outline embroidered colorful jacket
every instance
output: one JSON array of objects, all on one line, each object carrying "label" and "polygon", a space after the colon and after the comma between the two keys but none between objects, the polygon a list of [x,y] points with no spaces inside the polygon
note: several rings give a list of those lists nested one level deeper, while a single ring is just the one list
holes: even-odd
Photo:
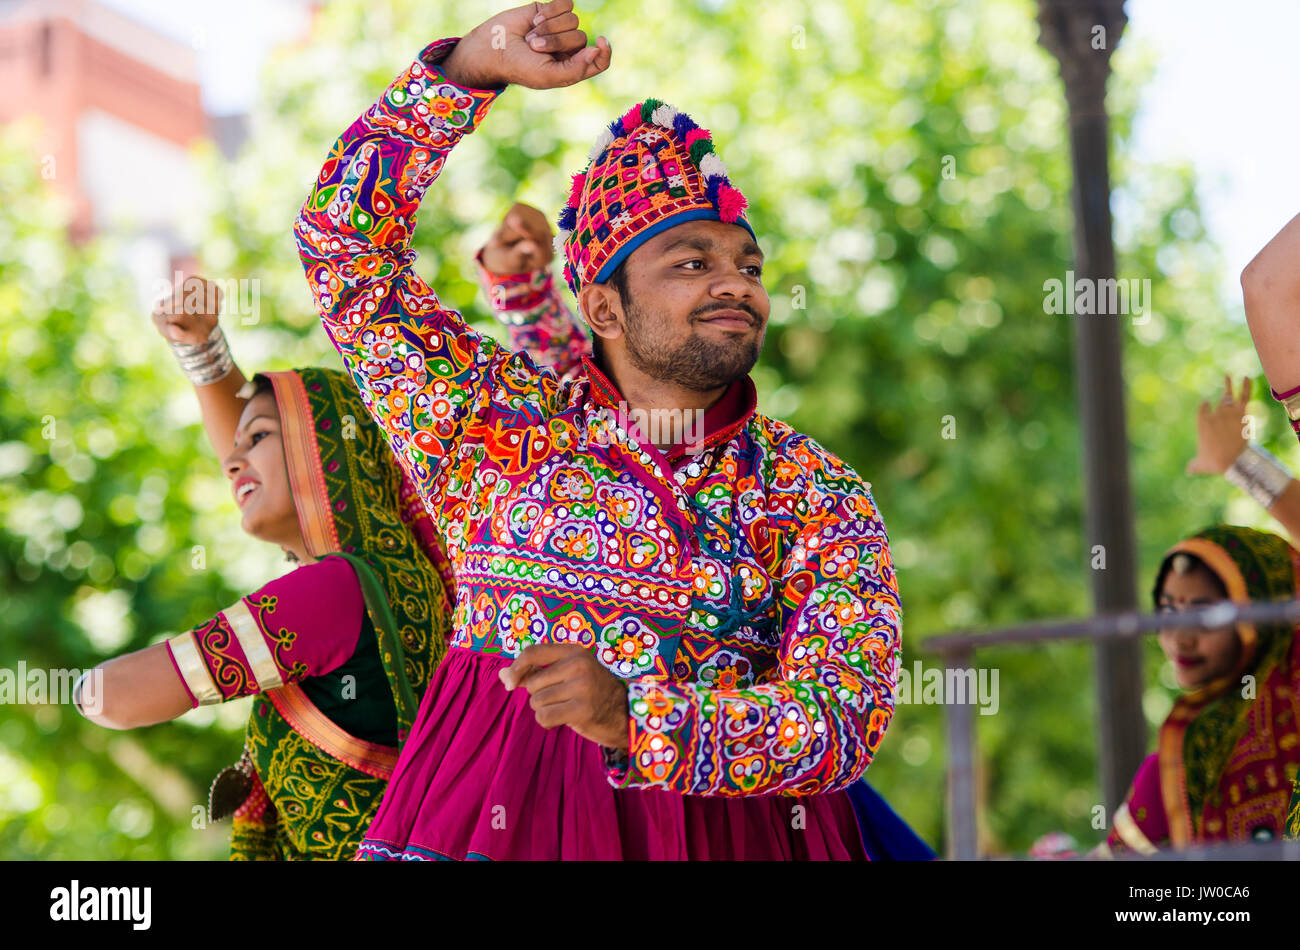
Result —
[{"label": "embroidered colorful jacket", "polygon": [[609,670],[629,681],[629,758],[609,765],[609,781],[620,787],[656,786],[691,794],[813,793],[847,787],[867,768],[893,715],[902,613],[886,533],[867,486],[851,469],[811,439],[754,411],[754,386],[745,379],[723,398],[740,409],[732,423],[706,432],[702,453],[662,453],[610,420],[620,394],[589,359],[570,381],[477,335],[415,274],[409,242],[419,201],[457,142],[481,123],[497,93],[449,84],[436,64],[456,40],[432,44],[337,141],[294,227],[303,261],[325,327],[444,535],[457,578],[452,646],[512,655],[534,642],[561,641],[586,644]]}]

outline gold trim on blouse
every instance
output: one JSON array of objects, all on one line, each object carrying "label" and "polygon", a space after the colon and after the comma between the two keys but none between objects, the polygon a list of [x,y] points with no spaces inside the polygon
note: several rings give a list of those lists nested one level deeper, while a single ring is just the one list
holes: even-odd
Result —
[{"label": "gold trim on blouse", "polygon": [[1135,820],[1131,815],[1126,803],[1122,803],[1118,808],[1114,816],[1114,824],[1115,830],[1120,839],[1129,847],[1141,854],[1149,856],[1155,854],[1158,850],[1143,833]]},{"label": "gold trim on blouse", "polygon": [[170,651],[185,684],[199,705],[210,705],[222,702],[222,697],[198,649],[192,631],[179,635],[167,641]]},{"label": "gold trim on blouse", "polygon": [[283,686],[283,680],[259,628],[242,598],[222,611],[242,648],[260,692]]}]

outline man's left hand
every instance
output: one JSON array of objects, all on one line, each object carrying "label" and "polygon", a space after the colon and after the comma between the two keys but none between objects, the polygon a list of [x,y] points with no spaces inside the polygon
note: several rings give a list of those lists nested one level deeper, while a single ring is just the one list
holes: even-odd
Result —
[{"label": "man's left hand", "polygon": [[482,249],[482,263],[492,275],[510,275],[531,273],[546,267],[553,258],[552,232],[544,214],[536,208],[518,201],[507,213],[504,219]]},{"label": "man's left hand", "polygon": [[520,686],[528,690],[537,723],[547,730],[564,724],[584,738],[611,749],[628,750],[628,704],[626,683],[603,667],[589,649],[577,644],[544,643],[526,647],[511,665],[501,670],[499,675],[508,691]]}]

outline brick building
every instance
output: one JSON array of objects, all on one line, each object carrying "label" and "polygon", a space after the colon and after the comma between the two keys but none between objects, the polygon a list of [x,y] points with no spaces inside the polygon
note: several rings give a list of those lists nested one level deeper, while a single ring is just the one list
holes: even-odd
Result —
[{"label": "brick building", "polygon": [[191,47],[89,0],[0,0],[0,124],[34,114],[43,121],[42,173],[73,202],[72,236],[79,239],[112,228],[149,241],[171,258],[186,251],[178,223],[186,199],[196,194],[198,183],[189,148],[212,132],[201,102],[195,51]]}]

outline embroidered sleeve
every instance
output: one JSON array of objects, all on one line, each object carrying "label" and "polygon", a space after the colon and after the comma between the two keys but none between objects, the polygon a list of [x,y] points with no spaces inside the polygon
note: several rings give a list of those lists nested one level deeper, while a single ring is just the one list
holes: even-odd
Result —
[{"label": "embroidered sleeve", "polygon": [[257,693],[338,668],[354,653],[363,620],[364,602],[359,583],[350,565],[342,558],[331,558],[302,567],[239,600],[192,630],[168,641],[167,645],[175,670],[190,694],[192,705],[207,705]]},{"label": "embroidered sleeve", "polygon": [[496,275],[486,269],[481,250],[476,257],[478,274],[494,315],[507,329],[510,350],[529,354],[537,365],[552,368],[558,376],[564,377],[580,368],[583,356],[591,351],[588,338],[558,290],[550,268],[514,275]]},{"label": "embroidered sleeve", "polygon": [[885,529],[866,485],[856,489],[805,521],[794,533],[780,579],[782,638],[777,667],[750,688],[714,689],[700,683],[656,684],[645,679],[629,683],[629,755],[625,767],[606,759],[609,781],[619,787],[658,786],[689,794],[738,795],[771,793],[810,794],[846,788],[860,777],[875,754],[892,717],[901,649],[901,607]]},{"label": "embroidered sleeve", "polygon": [[[481,467],[485,441],[505,415],[534,415],[558,386],[557,378],[468,328],[458,313],[443,306],[436,294],[413,270],[415,255],[409,246],[419,203],[456,144],[479,125],[499,92],[471,89],[448,82],[437,63],[455,46],[455,39],[435,42],[336,141],[294,226],[299,252],[322,321],[369,410],[386,435],[403,467],[411,474],[452,551],[461,539],[476,465]],[[514,445],[499,450],[517,456]]]}]

